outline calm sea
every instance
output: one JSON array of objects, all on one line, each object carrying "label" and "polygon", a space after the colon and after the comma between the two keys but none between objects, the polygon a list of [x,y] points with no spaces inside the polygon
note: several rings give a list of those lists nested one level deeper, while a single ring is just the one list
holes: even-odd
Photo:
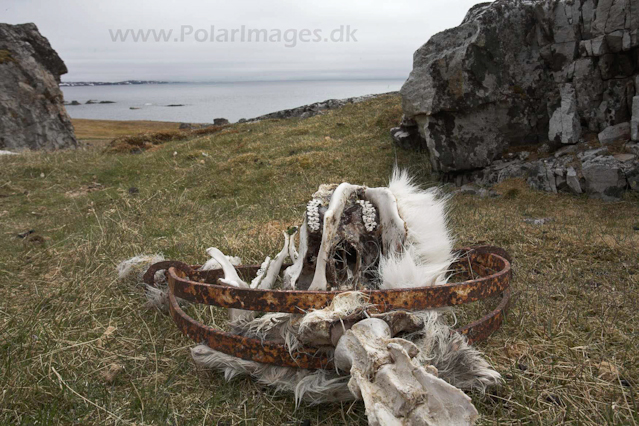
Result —
[{"label": "calm sea", "polygon": [[[78,101],[83,105],[67,106],[67,110],[72,118],[103,119],[110,120],[147,120],[204,123],[212,122],[214,118],[222,117],[234,122],[242,118],[250,118],[276,111],[334,98],[338,99],[399,90],[404,80],[357,80],[353,81],[303,81],[269,82],[213,83],[175,83],[156,85],[90,86],[84,87],[62,87],[65,101]],[[88,100],[116,102],[109,104],[85,104]],[[181,104],[185,106],[168,107],[170,104]]]}]

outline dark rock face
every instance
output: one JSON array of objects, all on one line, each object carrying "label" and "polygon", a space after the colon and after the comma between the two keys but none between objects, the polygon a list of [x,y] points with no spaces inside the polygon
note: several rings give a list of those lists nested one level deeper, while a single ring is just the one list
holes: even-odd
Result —
[{"label": "dark rock face", "polygon": [[[413,70],[401,90],[404,113],[407,121],[417,123],[416,129],[429,151],[434,170],[444,174],[470,173],[485,167],[521,146],[548,146],[552,152],[565,144],[576,144],[589,132],[596,133],[632,120],[632,99],[639,91],[639,4],[636,0],[498,0],[492,3],[478,4],[471,9],[460,26],[435,35],[413,55]],[[393,129],[395,134],[412,133],[410,128]]]},{"label": "dark rock face", "polygon": [[77,146],[71,122],[63,104],[63,96],[59,87],[60,75],[67,73],[67,67],[50,45],[47,39],[42,36],[34,24],[11,25],[7,24],[0,24],[0,149],[54,149]]}]

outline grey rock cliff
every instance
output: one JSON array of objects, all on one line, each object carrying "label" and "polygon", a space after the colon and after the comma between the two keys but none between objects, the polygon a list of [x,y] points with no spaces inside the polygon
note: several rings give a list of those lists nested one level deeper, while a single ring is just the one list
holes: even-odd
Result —
[{"label": "grey rock cliff", "polygon": [[63,96],[59,87],[60,75],[67,73],[67,69],[64,63],[53,49],[46,38],[41,35],[34,24],[24,24],[18,25],[0,24],[0,149],[54,149],[77,146],[72,124],[63,104]]},{"label": "grey rock cliff", "polygon": [[[401,90],[404,113],[407,121],[418,123],[412,132],[418,132],[429,151],[433,168],[444,175],[466,173],[489,166],[508,152],[524,145],[554,150],[565,144],[576,144],[589,132],[596,135],[609,127],[631,122],[633,96],[637,94],[637,83],[639,75],[639,2],[635,0],[499,0],[474,6],[459,26],[436,34],[414,53],[413,70]],[[393,133],[407,139],[411,129],[402,132],[394,128]]]}]

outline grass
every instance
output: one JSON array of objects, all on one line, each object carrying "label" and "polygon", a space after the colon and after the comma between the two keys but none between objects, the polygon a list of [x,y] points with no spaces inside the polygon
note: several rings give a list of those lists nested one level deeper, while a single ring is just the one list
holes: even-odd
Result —
[{"label": "grass", "polygon": [[[411,168],[418,180],[429,185],[428,159],[422,154],[394,149],[387,130],[402,117],[399,98],[386,96],[304,120],[278,120],[233,125],[216,133],[160,145],[140,154],[108,153],[96,146],[70,151],[1,157],[0,180],[0,356],[0,424],[146,424],[295,425],[308,420],[313,425],[367,424],[362,403],[295,407],[291,395],[277,394],[244,377],[227,383],[220,374],[196,370],[188,355],[193,343],[179,333],[169,318],[153,310],[144,310],[140,289],[117,281],[113,268],[120,260],[142,253],[162,252],[169,258],[195,263],[206,261],[205,248],[215,246],[252,264],[279,251],[282,230],[299,222],[308,199],[320,183],[348,181],[373,186],[385,184],[394,163]],[[480,348],[506,379],[503,387],[471,396],[482,416],[481,424],[637,424],[639,363],[637,342],[638,323],[639,231],[635,231],[639,209],[636,199],[611,204],[579,197],[534,192],[514,180],[497,189],[508,196],[490,199],[458,194],[451,202],[451,224],[460,245],[485,242],[505,247],[514,258],[516,300],[502,329]],[[554,221],[539,227],[522,222],[526,217],[552,217]],[[30,230],[35,231],[22,239],[16,236]]]},{"label": "grass", "polygon": [[11,52],[5,49],[1,49],[0,52],[0,64],[2,64],[10,62],[15,62],[14,58],[12,57]]},{"label": "grass", "polygon": [[80,140],[86,141],[101,140],[108,140],[120,137],[129,136],[133,134],[151,132],[164,132],[177,131],[180,123],[174,122],[144,121],[125,121],[103,120],[77,119],[72,119],[76,137]]}]

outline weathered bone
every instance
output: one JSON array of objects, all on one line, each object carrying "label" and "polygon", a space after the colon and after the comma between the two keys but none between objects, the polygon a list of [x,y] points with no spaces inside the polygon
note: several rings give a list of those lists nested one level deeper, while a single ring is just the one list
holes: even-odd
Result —
[{"label": "weathered bone", "polygon": [[406,426],[421,425],[472,425],[478,416],[478,412],[472,404],[470,398],[461,391],[433,374],[437,371],[431,367],[430,371],[412,360],[420,351],[413,343],[403,339],[391,338],[391,329],[383,320],[371,318],[358,322],[340,339],[335,350],[335,366],[341,371],[350,371],[349,389],[357,397],[364,400],[369,425],[402,425]]},{"label": "weathered bone", "polygon": [[299,246],[300,250],[294,262],[294,264],[285,270],[283,278],[284,285],[283,286],[284,289],[296,289],[297,281],[302,271],[308,248],[308,232],[305,218],[299,231],[300,237]]},{"label": "weathered bone", "polygon": [[262,264],[255,279],[252,280],[250,288],[271,289],[280,271],[285,258],[289,255],[289,235],[285,232],[283,232],[285,242],[283,248],[272,261],[268,255],[266,259]]},{"label": "weathered bone", "polygon": [[[469,398],[459,389],[482,389],[499,381],[499,375],[463,337],[453,333],[436,311],[410,312],[399,311],[377,314],[359,291],[337,295],[327,308],[300,314],[270,313],[257,317],[251,312],[231,309],[231,331],[247,337],[284,344],[292,354],[308,346],[321,348],[333,354],[336,370],[318,370],[318,374],[242,360],[201,346],[192,352],[197,364],[224,370],[227,379],[236,374],[250,374],[279,389],[294,391],[297,399],[303,394],[309,395],[314,402],[348,399],[352,397],[364,400],[370,425],[461,425],[473,423],[478,414]],[[261,271],[251,283],[252,288],[272,288],[285,257],[290,257],[293,263],[283,274],[283,289],[327,290],[329,281],[333,289],[356,290],[363,288],[400,288],[404,286],[438,285],[446,282],[446,272],[453,259],[451,252],[452,242],[446,229],[444,200],[434,192],[418,189],[405,173],[395,172],[388,188],[369,188],[344,183],[340,185],[321,185],[308,206],[299,233],[299,253],[295,250],[294,233],[285,236],[284,248],[274,259],[266,258]],[[224,277],[221,281],[228,285],[247,286],[220,251],[212,248],[209,253],[223,267]],[[338,372],[351,374],[348,382],[339,379]]]},{"label": "weathered bone", "polygon": [[400,252],[407,234],[407,229],[405,221],[400,217],[396,198],[388,188],[366,188],[364,197],[369,201],[377,208],[380,219],[380,223],[382,231],[382,236],[384,255],[391,251]]},{"label": "weathered bone", "polygon": [[326,268],[328,260],[334,241],[340,221],[343,210],[350,196],[357,191],[364,187],[348,184],[350,183],[342,183],[336,188],[331,197],[328,209],[324,215],[322,239],[316,265],[314,277],[309,290],[327,290],[326,272]]},{"label": "weathered bone", "polygon": [[217,261],[222,267],[224,274],[224,278],[219,281],[230,286],[237,287],[248,287],[248,284],[243,281],[239,276],[237,272],[226,256],[218,249],[214,247],[211,247],[206,250],[207,254]]},{"label": "weathered bone", "polygon": [[299,255],[296,249],[295,242],[295,237],[298,232],[297,228],[295,228],[295,231],[289,235],[289,256],[292,262],[296,262]]},{"label": "weathered bone", "polygon": [[[222,267],[224,274],[224,278],[220,278],[220,282],[233,287],[250,287],[239,276],[234,267],[225,255],[218,249],[213,247],[212,247],[206,250],[207,254],[217,261]],[[251,311],[236,309],[228,309],[229,316],[229,320],[233,322],[252,319],[255,315],[255,313]]]}]

